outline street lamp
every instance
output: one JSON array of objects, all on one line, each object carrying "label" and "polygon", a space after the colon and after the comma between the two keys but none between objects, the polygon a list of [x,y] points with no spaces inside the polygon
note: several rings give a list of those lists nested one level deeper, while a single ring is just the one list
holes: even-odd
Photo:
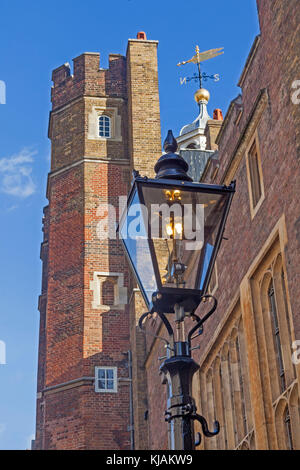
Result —
[{"label": "street lamp", "polygon": [[[205,418],[196,413],[196,406],[191,394],[192,381],[193,375],[199,367],[191,357],[191,341],[202,332],[203,324],[216,309],[217,301],[213,297],[213,308],[202,319],[194,312],[202,301],[212,296],[206,294],[217,253],[223,236],[226,220],[235,188],[234,182],[229,186],[223,186],[194,183],[187,173],[188,165],[182,157],[176,153],[177,143],[170,130],[164,143],[165,154],[160,157],[155,166],[156,178],[152,179],[140,176],[138,172],[134,172],[134,179],[125,210],[120,220],[118,231],[134,274],[148,309],[141,317],[139,322],[140,328],[146,316],[157,312],[167,329],[169,337],[167,344],[167,357],[160,368],[166,375],[169,386],[170,394],[166,419],[170,423],[172,438],[171,448],[179,450],[190,450],[195,448],[193,421],[198,420],[201,424],[204,435],[213,436],[219,432],[219,424],[215,421],[215,431],[209,432]],[[185,338],[183,325],[186,317],[196,318],[196,324]],[[175,335],[167,314],[173,314],[176,327]]]}]

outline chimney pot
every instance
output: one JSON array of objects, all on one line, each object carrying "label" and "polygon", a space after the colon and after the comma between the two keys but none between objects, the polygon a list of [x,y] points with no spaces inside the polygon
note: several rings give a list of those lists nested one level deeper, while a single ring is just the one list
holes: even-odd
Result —
[{"label": "chimney pot", "polygon": [[218,109],[218,108],[213,111],[213,118],[214,120],[223,121],[223,115],[221,109]]},{"label": "chimney pot", "polygon": [[143,40],[147,40],[147,37],[145,32],[141,31],[137,33],[137,39]]}]

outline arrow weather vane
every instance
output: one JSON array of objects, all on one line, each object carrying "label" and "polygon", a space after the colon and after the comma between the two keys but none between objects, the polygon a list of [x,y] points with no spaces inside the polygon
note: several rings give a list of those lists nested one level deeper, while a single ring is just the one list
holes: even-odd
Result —
[{"label": "arrow weather vane", "polygon": [[219,78],[219,74],[209,75],[201,72],[200,63],[204,61],[215,57],[224,53],[223,48],[224,47],[209,50],[200,53],[198,44],[195,49],[196,53],[191,59],[177,63],[178,66],[186,64],[191,62],[197,64],[198,74],[194,73],[194,77],[185,77],[182,79],[180,79],[181,84],[185,83],[192,80],[199,80],[200,89],[202,86],[202,80],[206,81],[208,78],[213,79],[218,82]]}]

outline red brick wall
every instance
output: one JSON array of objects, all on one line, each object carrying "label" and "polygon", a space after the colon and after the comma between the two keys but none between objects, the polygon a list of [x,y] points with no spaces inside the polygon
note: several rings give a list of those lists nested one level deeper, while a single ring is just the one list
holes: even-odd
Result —
[{"label": "red brick wall", "polygon": [[[49,134],[52,144],[51,172],[49,176],[47,193],[49,204],[45,226],[45,239],[47,243],[42,248],[43,271],[42,294],[40,301],[41,314],[39,359],[36,448],[53,449],[126,449],[130,448],[129,431],[129,372],[128,368],[129,332],[129,317],[127,307],[121,310],[92,308],[93,294],[89,284],[94,278],[94,272],[119,272],[124,274],[124,286],[128,284],[128,269],[122,248],[117,240],[98,240],[97,225],[101,217],[96,212],[100,203],[108,203],[118,207],[118,196],[127,194],[129,180],[125,99],[126,95],[125,58],[115,54],[109,57],[110,69],[99,71],[99,54],[84,54],[74,60],[74,75],[70,76],[68,67],[64,66],[53,72],[52,111],[50,118]],[[98,98],[103,98],[101,105],[117,107],[122,120],[122,142],[91,141],[88,137],[88,116]],[[93,379],[96,366],[117,367],[118,379],[118,393],[96,393]],[[110,162],[115,158],[124,160],[117,163]]]},{"label": "red brick wall", "polygon": [[84,210],[82,193],[83,189],[83,176],[82,165],[52,177],[50,184],[49,205],[50,209],[49,218],[49,251],[48,274],[47,329],[46,338],[47,346],[45,386],[48,386],[77,378],[81,371],[83,320],[82,316],[83,304],[83,271],[84,253],[83,224]]}]

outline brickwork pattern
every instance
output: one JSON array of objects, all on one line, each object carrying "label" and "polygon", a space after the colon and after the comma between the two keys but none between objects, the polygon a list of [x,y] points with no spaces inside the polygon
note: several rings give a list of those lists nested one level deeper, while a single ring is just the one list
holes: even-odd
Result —
[{"label": "brickwork pattern", "polygon": [[[129,116],[129,150],[131,157],[131,168],[139,171],[142,176],[154,176],[154,164],[161,154],[160,110],[159,105],[158,82],[157,47],[157,41],[145,41],[129,40],[127,51],[128,110]],[[146,356],[145,341],[145,336],[138,328],[137,324],[140,317],[146,308],[140,294],[134,294],[130,306],[130,322],[131,344],[133,363],[133,405],[134,411],[135,449],[149,449],[148,421],[145,420],[145,414],[148,410],[147,387],[148,387],[144,364]]]}]

